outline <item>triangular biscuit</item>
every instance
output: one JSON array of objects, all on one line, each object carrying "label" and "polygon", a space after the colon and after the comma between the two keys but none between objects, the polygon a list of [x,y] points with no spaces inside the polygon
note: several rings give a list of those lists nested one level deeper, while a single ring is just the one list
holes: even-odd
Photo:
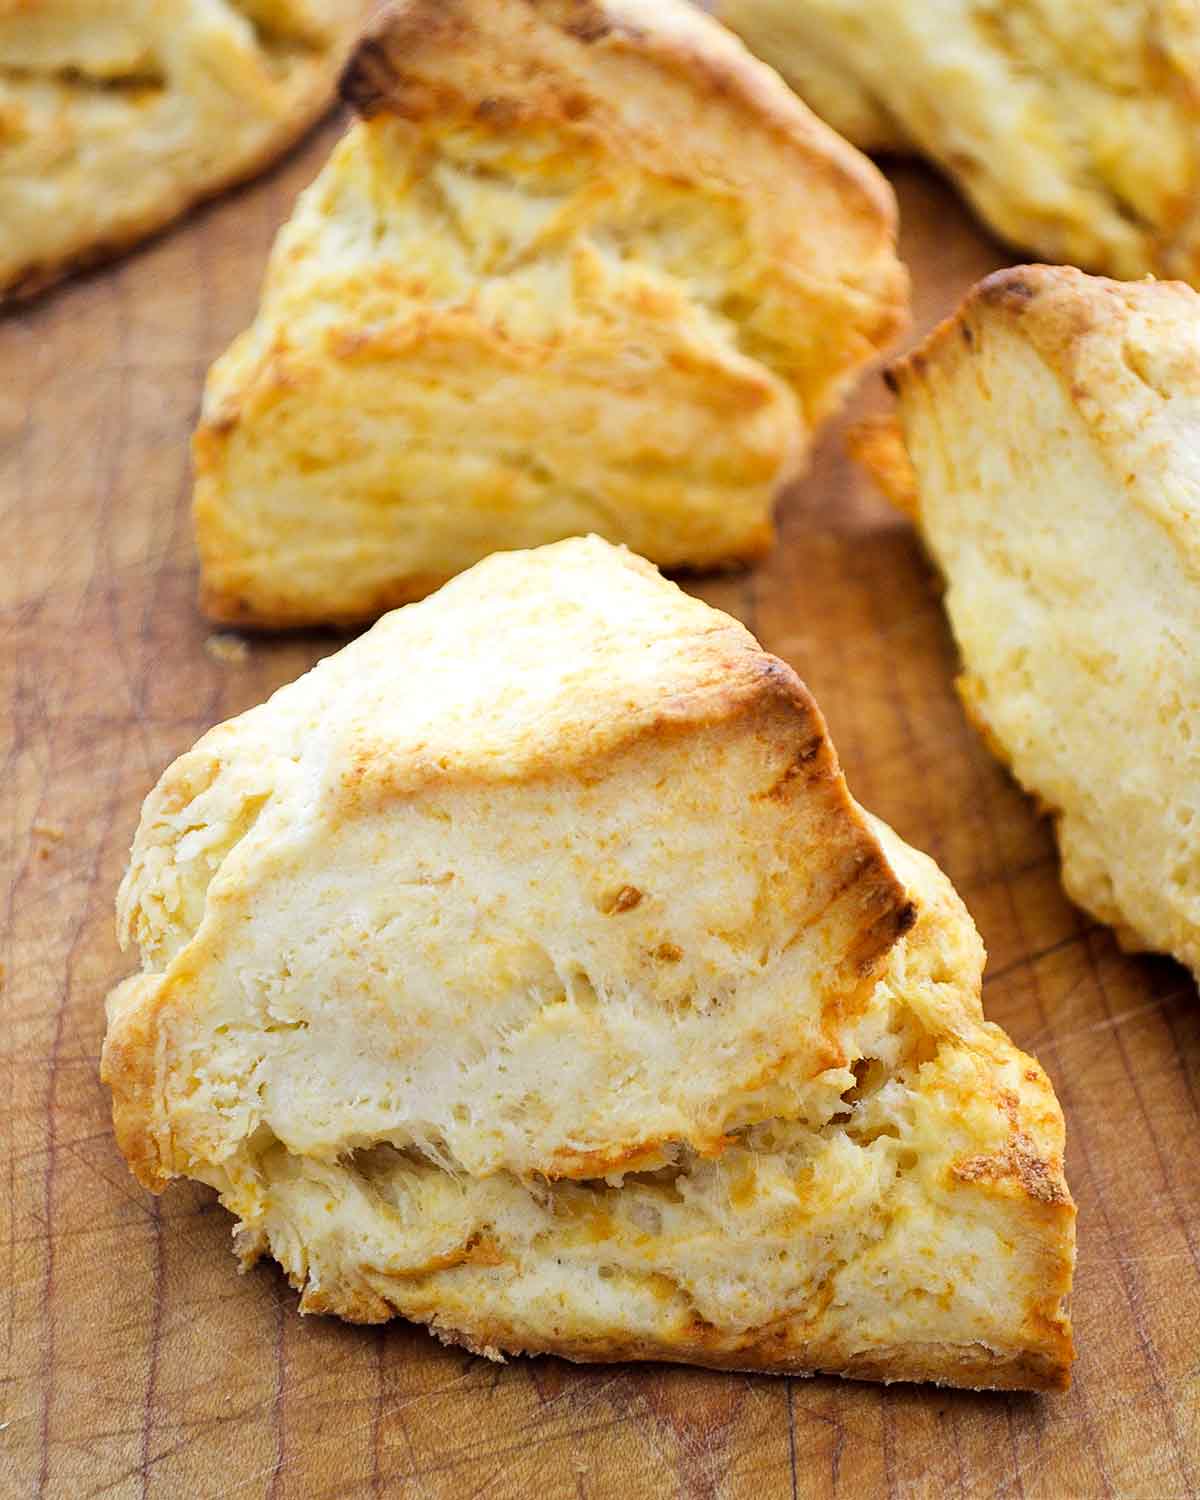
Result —
[{"label": "triangular biscuit", "polygon": [[337,74],[370,5],[369,0],[145,0],[0,0],[0,300],[31,294],[78,266],[108,257],[160,228],[199,200],[253,174],[279,156],[332,102]]},{"label": "triangular biscuit", "polygon": [[1074,900],[1114,927],[1125,946],[1170,952],[1200,973],[1200,875],[1194,846],[1200,811],[1200,675],[1195,644],[1200,632],[1200,295],[1182,283],[1112,282],[1067,267],[1026,266],[998,272],[975,287],[961,308],[893,371],[904,446],[887,454],[879,439],[861,449],[884,486],[915,519],[947,582],[945,604],[962,654],[961,698],[989,743],[1055,820],[1065,886]]},{"label": "triangular biscuit", "polygon": [[716,12],[832,126],[864,150],[920,153],[957,185],[984,222],[1004,240],[1044,258],[1132,279],[1150,273],[1200,282],[1200,7],[1191,0],[1138,0],[1132,4],[1072,4],[1057,0],[1021,0],[1020,5],[973,0],[717,0]]},{"label": "triangular biscuit", "polygon": [[169,769],[147,801],[120,900],[122,934],[140,945],[144,972],[113,991],[104,1061],[121,1145],[140,1180],[157,1190],[177,1175],[212,1183],[238,1218],[244,1258],[270,1250],[304,1293],[303,1308],[371,1322],[400,1312],[480,1351],[518,1350],[1005,1386],[1064,1384],[1071,1346],[1063,1304],[1073,1261],[1073,1208],[1062,1177],[1062,1117],[1045,1075],[980,1015],[981,942],[948,881],[850,799],[818,709],[798,678],[734,621],[684,594],[641,560],[593,538],[489,558],[422,603],[397,612],[261,706],[213,730]]},{"label": "triangular biscuit", "polygon": [[196,444],[195,516],[205,608],[215,619],[273,625],[362,620],[421,595],[488,553],[596,531],[667,566],[715,566],[759,555],[771,540],[771,499],[804,457],[812,430],[903,320],[907,282],[894,250],[894,200],[873,166],[811,115],[779,80],[715,22],[682,0],[408,0],[386,14],[352,59],[343,88],[361,114],[277,239],[256,320],[211,369]]}]

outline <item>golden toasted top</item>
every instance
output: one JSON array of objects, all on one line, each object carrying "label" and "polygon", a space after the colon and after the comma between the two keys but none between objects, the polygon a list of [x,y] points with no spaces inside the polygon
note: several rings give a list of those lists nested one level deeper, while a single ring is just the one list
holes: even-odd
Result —
[{"label": "golden toasted top", "polygon": [[[525,552],[494,554],[426,600],[385,616],[373,630],[272,700],[305,740],[312,733],[335,740],[345,796],[362,796],[370,785],[397,793],[435,779],[510,779],[597,763],[618,748],[644,737],[728,721],[747,711],[777,712],[812,725],[802,750],[820,764],[833,760],[818,709],[794,672],[761,648],[746,628],[665,580],[653,566],[627,551],[588,536]],[[400,666],[416,675],[407,683]]]},{"label": "golden toasted top", "polygon": [[668,154],[677,168],[743,185],[777,179],[781,163],[755,159],[754,140],[732,136],[731,126],[767,135],[776,149],[810,164],[818,158],[839,188],[852,188],[872,215],[894,226],[895,210],[890,190],[868,162],[811,114],[770,68],[755,59],[734,37],[685,0],[403,0],[384,9],[369,28],[343,75],[343,93],[365,118],[384,111],[415,120],[491,119],[516,125],[547,121],[578,129],[619,132],[644,152]]}]

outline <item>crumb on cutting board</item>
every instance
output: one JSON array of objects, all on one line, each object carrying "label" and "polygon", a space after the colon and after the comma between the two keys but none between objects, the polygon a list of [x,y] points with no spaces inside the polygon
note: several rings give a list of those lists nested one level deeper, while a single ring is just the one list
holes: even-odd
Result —
[{"label": "crumb on cutting board", "polygon": [[211,657],[226,664],[237,665],[243,664],[249,659],[249,648],[245,640],[236,635],[228,633],[214,633],[205,640],[205,649]]}]

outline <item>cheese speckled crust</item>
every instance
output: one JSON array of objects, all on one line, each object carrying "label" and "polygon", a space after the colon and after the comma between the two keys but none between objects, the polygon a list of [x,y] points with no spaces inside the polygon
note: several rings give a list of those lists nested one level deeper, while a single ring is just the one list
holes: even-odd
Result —
[{"label": "cheese speckled crust", "polygon": [[945,878],[850,799],[818,710],[799,680],[735,622],[680,592],[645,563],[594,538],[489,558],[426,601],[400,611],[262,706],[212,731],[167,771],[146,804],[119,902],[122,938],[138,942],[144,969],[111,995],[104,1061],[120,1143],[139,1178],[155,1190],[182,1174],[213,1184],[237,1217],[244,1261],[269,1251],[303,1292],[303,1309],[374,1322],[399,1313],[479,1352],[552,1351],[577,1359],[645,1358],[999,1387],[1055,1388],[1067,1382],[1074,1211],[1062,1175],[1063,1119],[1044,1073],[980,1015],[981,942]]},{"label": "cheese speckled crust", "polygon": [[1193,0],[1115,0],[1083,5],[1072,0],[730,0],[721,0],[718,13],[832,125],[864,149],[918,150],[953,178],[985,222],[1006,240],[1039,256],[1133,279],[1148,272],[1200,282],[1200,9]]},{"label": "cheese speckled crust", "polygon": [[1074,900],[1114,927],[1126,946],[1170,952],[1200,972],[1200,879],[1195,844],[1200,805],[1200,677],[1195,644],[1200,637],[1200,296],[1182,283],[1117,283],[1065,268],[1031,266],[1000,272],[975,287],[962,308],[893,372],[911,475],[887,460],[882,482],[915,518],[947,581],[945,603],[964,661],[959,687],[969,713],[1020,780],[1055,817],[1065,886]]},{"label": "cheese speckled crust", "polygon": [[72,269],[110,256],[162,227],[199,200],[255,173],[276,158],[331,104],[340,67],[370,7],[369,0],[28,0],[0,0],[0,300],[33,294]]},{"label": "cheese speckled crust", "polygon": [[205,610],[220,620],[275,625],[364,620],[423,594],[488,553],[595,531],[669,566],[714,566],[758,556],[771,541],[771,498],[803,458],[811,431],[903,320],[908,284],[894,251],[894,199],[872,165],[807,112],[780,80],[711,19],[678,0],[410,0],[386,13],[352,59],[343,88],[361,114],[277,239],[256,321],[211,369],[196,444],[195,516]]}]

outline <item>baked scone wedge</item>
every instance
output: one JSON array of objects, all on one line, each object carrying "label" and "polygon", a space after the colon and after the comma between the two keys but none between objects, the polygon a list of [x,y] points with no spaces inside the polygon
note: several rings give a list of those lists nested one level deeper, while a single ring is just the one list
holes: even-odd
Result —
[{"label": "baked scone wedge", "polygon": [[1195,854],[1200,806],[1200,295],[1182,283],[1116,283],[1062,267],[1028,266],[997,272],[974,288],[959,311],[891,371],[903,441],[890,451],[876,433],[867,456],[884,486],[914,518],[946,581],[945,604],[962,655],[961,698],[989,743],[1055,819],[1065,885],[1073,900],[1115,928],[1125,947],[1166,951],[1200,972],[1200,871]]},{"label": "baked scone wedge", "polygon": [[35,293],[73,269],[109,257],[161,228],[199,200],[252,175],[275,160],[335,100],[337,75],[371,6],[370,0],[29,0],[0,0],[0,302]]},{"label": "baked scone wedge", "polygon": [[662,1359],[732,1367],[1007,1387],[1059,1388],[1068,1380],[1074,1211],[1062,1174],[1063,1118],[1044,1072],[980,1015],[981,941],[945,877],[852,802],[817,707],[798,678],[734,621],[684,594],[643,561],[593,537],[487,559],[423,602],[401,610],[260,707],[212,731],[168,770],[147,801],[119,901],[121,937],[140,946],[143,969],[111,994],[104,1062],[120,1144],[140,1181],[157,1191],[178,1175],[213,1184],[235,1216],[242,1260],[273,1254],[302,1293],[301,1309],[374,1322],[398,1313],[480,1353],[552,1351],[574,1359]]},{"label": "baked scone wedge", "polygon": [[386,12],[354,55],[342,87],[360,115],[278,236],[256,321],[211,369],[195,444],[195,518],[204,608],[216,620],[274,626],[361,621],[420,596],[488,553],[596,531],[665,565],[708,567],[756,557],[770,543],[772,497],[803,459],[811,432],[905,317],[908,282],[894,250],[895,200],[874,167],[808,112],[785,85],[710,17],[677,0],[410,0]]},{"label": "baked scone wedge", "polygon": [[1175,0],[1109,0],[1083,6],[1070,0],[1025,0],[1021,5],[968,0],[719,0],[718,13],[835,128],[864,149],[920,152],[953,179],[987,225],[1005,240],[1048,261],[1067,262],[1126,279],[1150,273],[1200,281],[1200,6]]}]

